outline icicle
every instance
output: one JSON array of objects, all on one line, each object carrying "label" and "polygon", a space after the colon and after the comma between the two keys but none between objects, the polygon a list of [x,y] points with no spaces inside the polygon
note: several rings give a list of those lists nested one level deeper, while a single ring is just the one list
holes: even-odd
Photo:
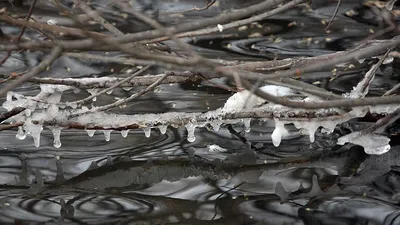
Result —
[{"label": "icicle", "polygon": [[167,127],[169,126],[165,125],[159,125],[158,128],[159,129],[161,134],[165,134],[167,130]]},{"label": "icicle", "polygon": [[322,128],[321,132],[323,131],[327,134],[331,134],[334,130],[336,127],[338,123],[339,123],[341,122],[337,120],[333,120],[331,121],[321,121],[320,124],[323,128]]},{"label": "icicle", "polygon": [[244,127],[244,131],[247,133],[251,131],[251,118],[246,118],[248,119],[243,119]]},{"label": "icicle", "polygon": [[196,139],[194,133],[195,133],[195,129],[197,126],[198,125],[193,123],[189,123],[185,125],[188,134],[187,139],[190,142],[194,142]]},{"label": "icicle", "polygon": [[210,121],[209,124],[213,127],[214,131],[219,131],[220,127],[222,123],[220,120],[212,120],[214,121]]},{"label": "icicle", "polygon": [[86,131],[89,137],[93,137],[96,130],[91,130],[87,129]]},{"label": "icicle", "polygon": [[312,144],[315,140],[315,133],[319,127],[319,121],[310,121],[304,122],[294,121],[293,123],[296,127],[296,128],[305,130],[307,135],[308,134],[309,134],[310,142],[312,142]]},{"label": "icicle", "polygon": [[274,146],[277,147],[279,146],[282,138],[282,136],[284,136],[288,134],[288,132],[284,126],[284,123],[275,118],[274,120],[275,122],[275,128],[271,136],[272,140]]},{"label": "icicle", "polygon": [[110,141],[110,137],[112,130],[103,130],[103,131],[105,138],[105,139],[107,142]]},{"label": "icicle", "polygon": [[18,129],[18,131],[16,135],[16,138],[20,140],[24,140],[26,137],[26,133],[24,131],[23,126],[19,126]]},{"label": "icicle", "polygon": [[147,127],[143,128],[144,134],[145,132],[145,137],[148,138],[151,136],[151,127]]},{"label": "icicle", "polygon": [[55,148],[60,148],[61,146],[60,136],[62,128],[60,127],[52,127],[50,128],[53,134],[54,139],[53,144]]},{"label": "icicle", "polygon": [[14,94],[14,92],[10,91],[8,91],[6,96],[6,100],[7,102],[11,102],[12,100],[12,98]]},{"label": "icicle", "polygon": [[127,130],[121,130],[121,133],[122,137],[126,138],[127,137],[130,130],[129,129]]},{"label": "icicle", "polygon": [[24,129],[27,133],[33,137],[34,141],[35,148],[40,146],[40,136],[42,129],[43,131],[43,126],[40,124],[33,124],[31,120],[27,120],[23,126]]}]

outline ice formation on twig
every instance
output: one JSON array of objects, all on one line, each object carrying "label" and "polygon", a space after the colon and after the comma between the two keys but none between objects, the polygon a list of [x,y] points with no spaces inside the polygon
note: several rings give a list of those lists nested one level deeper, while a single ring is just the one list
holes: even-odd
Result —
[{"label": "ice formation on twig", "polygon": [[[40,146],[40,134],[44,126],[49,128],[53,132],[55,148],[61,146],[60,136],[62,128],[72,128],[85,129],[89,136],[93,136],[96,130],[103,130],[106,141],[110,140],[111,130],[120,130],[122,136],[126,137],[130,129],[143,128],[146,137],[150,137],[151,128],[158,128],[163,135],[169,125],[174,127],[183,126],[187,128],[187,141],[192,142],[196,141],[195,133],[196,127],[202,127],[208,124],[217,132],[222,124],[233,124],[240,123],[244,124],[245,131],[250,131],[251,118],[268,119],[274,119],[276,127],[272,135],[273,144],[278,147],[282,139],[287,133],[283,125],[292,123],[310,137],[310,141],[314,141],[314,135],[319,126],[328,132],[332,132],[336,125],[347,120],[358,117],[363,117],[368,110],[385,110],[392,113],[398,106],[389,105],[384,108],[374,107],[354,107],[349,113],[339,109],[324,109],[316,110],[294,109],[270,103],[253,95],[248,90],[237,93],[230,97],[222,108],[204,113],[183,113],[173,112],[158,114],[146,114],[124,115],[96,111],[96,106],[89,109],[84,106],[76,106],[65,103],[60,103],[62,92],[69,90],[75,90],[75,88],[63,85],[40,85],[41,91],[38,95],[31,97],[11,92],[7,96],[7,101],[3,103],[3,107],[9,111],[16,107],[27,108],[24,112],[9,118],[10,122],[23,124],[18,130],[16,137],[21,140],[28,134],[33,137],[35,146]],[[289,89],[273,85],[269,85],[260,88],[273,95],[280,96],[292,95],[294,92]]]}]

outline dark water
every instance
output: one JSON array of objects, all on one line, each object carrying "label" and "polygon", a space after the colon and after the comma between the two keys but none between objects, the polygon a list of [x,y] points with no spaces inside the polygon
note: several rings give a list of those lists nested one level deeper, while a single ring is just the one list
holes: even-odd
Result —
[{"label": "dark water", "polygon": [[[400,224],[399,202],[400,198],[400,149],[396,144],[396,137],[392,138],[393,148],[386,154],[379,156],[367,156],[360,147],[351,145],[335,146],[337,136],[350,132],[346,126],[338,127],[334,134],[328,135],[317,133],[315,142],[311,143],[295,129],[291,127],[292,135],[278,147],[273,146],[270,136],[274,128],[274,121],[262,122],[252,120],[251,133],[244,134],[252,142],[252,149],[230,133],[228,127],[222,127],[218,132],[205,128],[196,128],[196,142],[188,143],[186,128],[168,128],[166,135],[153,128],[150,138],[146,138],[142,130],[131,130],[125,139],[116,131],[112,132],[110,141],[106,141],[102,131],[97,131],[92,138],[83,130],[63,130],[61,135],[62,147],[58,149],[53,147],[53,136],[50,130],[44,129],[41,136],[41,147],[35,148],[31,136],[22,141],[15,138],[16,130],[0,131],[0,224],[288,224],[299,225],[352,224]],[[373,22],[375,18],[362,20],[345,16],[347,10],[361,8],[360,1],[344,1],[337,18],[329,33],[324,32],[325,25],[320,20],[329,20],[335,8],[335,3],[322,2],[318,9],[312,11],[303,6],[261,22],[262,29],[256,24],[244,31],[231,31],[238,36],[223,39],[218,35],[208,35],[194,39],[185,39],[197,52],[209,58],[231,60],[255,60],[320,55],[346,49],[371,34],[371,29],[380,30]],[[132,114],[138,113],[193,112],[212,110],[222,106],[231,93],[206,82],[184,84],[162,85],[156,91],[128,104],[121,112]],[[112,69],[123,71],[130,68],[111,64],[95,63],[62,56],[44,76],[63,77],[107,76]],[[216,15],[224,8],[243,7],[253,1],[222,1],[219,6],[205,11],[188,13],[184,19],[171,17],[166,11],[181,11],[204,3],[196,1],[158,1],[152,7],[160,10],[160,16],[165,24],[175,24],[181,21]],[[331,71],[317,73],[306,81],[313,82],[325,76],[320,85],[338,93],[351,90],[369,68],[367,61],[347,71],[340,71],[334,80]],[[370,90],[372,95],[381,95],[398,82],[398,64],[394,63],[381,68]],[[36,52],[26,53],[16,53],[0,68],[0,72],[22,71],[40,62],[43,55]],[[134,19],[120,20],[107,5],[108,1],[95,1],[94,5],[104,11],[104,16],[126,33],[148,28]],[[72,25],[74,21],[60,16],[42,1],[34,14],[36,19],[45,21],[55,17],[61,25]],[[101,105],[130,95],[127,90],[117,89],[111,94],[99,97],[94,104]],[[37,85],[27,84],[17,90],[25,95],[35,95],[40,91]],[[78,94],[68,93],[64,95],[62,101],[88,96],[85,90]],[[1,24],[4,33],[16,35],[20,31],[5,24]],[[224,149],[215,152],[209,149],[211,145],[217,145]],[[214,81],[226,86],[230,83],[224,79]],[[37,33],[27,30],[27,36],[38,37]],[[357,121],[356,125],[372,124],[367,121]],[[13,8],[17,12],[26,12],[26,8]],[[243,128],[239,126],[233,128],[240,132]],[[165,42],[175,49],[174,43]],[[295,26],[288,25],[295,22]]]}]

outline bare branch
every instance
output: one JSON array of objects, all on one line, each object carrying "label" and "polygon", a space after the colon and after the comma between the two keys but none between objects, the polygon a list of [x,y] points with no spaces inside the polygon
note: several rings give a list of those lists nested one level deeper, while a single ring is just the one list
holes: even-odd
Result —
[{"label": "bare branch", "polygon": [[62,49],[60,46],[56,45],[52,50],[49,55],[45,56],[47,57],[41,61],[38,65],[33,68],[28,72],[11,83],[4,87],[0,90],[0,97],[1,97],[5,96],[7,92],[12,90],[22,84],[26,82],[30,79],[37,75],[41,72],[45,70],[48,66],[52,64],[53,61],[58,58],[58,57],[62,51]]}]

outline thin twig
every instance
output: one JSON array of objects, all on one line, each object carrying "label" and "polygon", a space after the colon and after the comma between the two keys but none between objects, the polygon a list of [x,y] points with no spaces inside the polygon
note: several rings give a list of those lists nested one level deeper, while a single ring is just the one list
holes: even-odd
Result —
[{"label": "thin twig", "polygon": [[17,107],[15,108],[14,108],[10,111],[3,113],[0,114],[0,123],[9,118],[20,113],[26,109],[22,107]]},{"label": "thin twig", "polygon": [[[305,102],[293,101],[283,97],[274,96],[262,91],[257,88],[253,93],[269,102],[293,108],[314,109],[323,109],[339,107],[345,107],[347,108],[361,106],[377,105],[394,104],[400,104],[400,96],[393,96],[373,97],[358,99],[348,99],[350,98],[335,100],[329,100],[318,102],[313,101]],[[246,80],[242,80],[242,83],[246,89],[250,90],[255,87]]]},{"label": "thin twig", "polygon": [[48,55],[36,66],[22,76],[21,76],[17,79],[0,90],[0,97],[2,97],[6,95],[8,91],[10,91],[24,83],[46,69],[49,65],[51,65],[54,60],[58,58],[58,57],[61,53],[63,49],[60,46],[56,45],[52,50],[49,55]]},{"label": "thin twig", "polygon": [[[18,20],[4,14],[0,14],[0,20],[13,25],[24,26],[24,24],[29,27],[38,30],[44,30],[52,32],[55,36],[71,35],[79,37],[86,37],[85,33],[80,29],[76,28],[72,28],[61,26],[44,24],[30,21]],[[99,38],[105,38],[110,36],[108,35],[96,32],[90,31],[91,34]],[[54,42],[44,41],[40,41],[36,40],[31,42],[35,43],[39,43],[41,42],[50,47],[55,44],[52,43]],[[27,42],[21,42],[23,43],[15,44],[18,48],[10,48],[10,50],[20,49],[19,48],[25,49],[27,48],[23,45]],[[58,44],[64,48],[68,49],[67,45],[63,45],[65,41],[59,41],[60,44]],[[36,48],[41,47],[41,45],[36,45]]]},{"label": "thin twig", "polygon": [[[226,14],[221,14],[215,17],[198,20],[166,28],[173,33],[179,33],[198,29],[209,26],[231,22],[233,20],[241,19],[254,14],[268,10],[286,1],[284,0],[269,0]],[[152,39],[164,36],[164,33],[158,30],[152,30],[150,31],[145,31],[132,34],[128,34],[120,37],[109,38],[109,40],[118,43],[126,43]],[[88,39],[83,40],[63,41],[58,42],[60,46],[67,50],[74,49],[76,50],[81,49],[92,49],[98,43],[96,40]],[[26,48],[50,48],[54,45],[52,42],[44,41],[29,41],[14,45],[4,45],[0,46],[0,50],[4,50]],[[0,18],[4,15],[0,15]]]},{"label": "thin twig", "polygon": [[135,77],[141,74],[150,68],[150,66],[145,66],[145,67],[139,70],[127,77],[107,88],[99,92],[84,99],[73,102],[70,103],[73,104],[81,104],[99,96],[122,85],[123,84],[130,81],[131,80]]},{"label": "thin twig", "polygon": [[400,83],[399,83],[394,86],[389,90],[382,95],[385,96],[391,95],[396,92],[396,91],[400,89]]},{"label": "thin twig", "polygon": [[98,111],[105,111],[119,106],[135,99],[150,91],[160,84],[161,84],[162,81],[170,75],[172,75],[172,73],[166,73],[155,82],[139,92],[130,96],[130,97],[123,99],[121,99],[113,103],[99,107],[94,110]]},{"label": "thin twig", "polygon": [[[26,17],[25,22],[22,27],[20,32],[15,42],[18,43],[21,39],[26,29],[27,24],[30,19],[33,12],[34,7],[37,1],[38,0],[33,0],[31,3],[29,10]],[[1,65],[8,59],[11,54],[12,50],[8,50],[6,54],[2,60],[0,60],[0,65]]]},{"label": "thin twig", "polygon": [[119,29],[115,27],[110,23],[102,17],[94,10],[93,10],[81,0],[74,0],[74,3],[88,15],[105,28],[109,31],[116,36],[121,36],[125,34],[119,30]]},{"label": "thin twig", "polygon": [[333,23],[338,11],[341,4],[341,0],[338,0],[338,2],[335,9],[333,14],[326,27],[325,30],[328,30],[332,24]]}]

